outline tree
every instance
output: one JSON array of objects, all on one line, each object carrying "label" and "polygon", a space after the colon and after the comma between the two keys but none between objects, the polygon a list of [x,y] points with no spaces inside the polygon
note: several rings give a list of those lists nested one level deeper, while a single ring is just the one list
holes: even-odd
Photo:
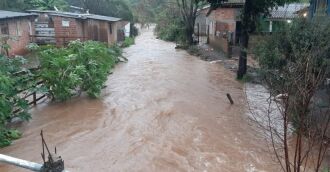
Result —
[{"label": "tree", "polygon": [[[283,33],[274,35],[269,39],[261,43],[257,48],[256,55],[260,64],[264,80],[263,80],[270,92],[270,96],[265,102],[269,102],[264,113],[253,113],[253,118],[269,138],[276,157],[281,166],[283,171],[288,172],[313,171],[317,172],[322,171],[322,163],[325,158],[330,147],[330,105],[329,101],[330,95],[330,87],[324,82],[330,75],[330,22],[308,21],[303,20],[295,22]],[[283,97],[277,101],[276,97]],[[275,96],[280,94],[282,96]]]},{"label": "tree", "polygon": [[0,9],[3,10],[18,11],[22,11],[27,9],[31,7],[23,1],[25,1],[26,0],[1,0],[0,3]]},{"label": "tree", "polygon": [[91,13],[95,14],[108,16],[119,17],[125,20],[132,21],[133,21],[133,16],[132,12],[130,8],[125,1],[119,0],[68,0],[69,3],[73,5],[81,7],[87,10]]},{"label": "tree", "polygon": [[145,23],[155,23],[159,13],[161,13],[164,9],[168,8],[167,3],[170,0],[125,0],[129,7],[130,6],[132,11],[134,15],[134,21],[142,24],[143,25]]},{"label": "tree", "polygon": [[[258,17],[262,15],[269,15],[270,10],[277,6],[281,6],[287,3],[297,1],[299,0],[245,0],[245,4],[241,15],[242,27],[242,31],[240,37],[240,49],[239,65],[237,73],[237,78],[241,80],[246,73],[247,69],[247,52],[249,40],[249,33],[254,32],[256,28],[256,24],[258,20]],[[222,6],[224,2],[224,0],[208,0],[208,1],[211,5],[211,9],[215,9]]]},{"label": "tree", "polygon": [[204,4],[204,0],[176,0],[179,10],[180,10],[181,18],[185,26],[185,32],[188,45],[192,45],[193,43],[193,37],[195,22],[197,15],[198,8],[199,10]]},{"label": "tree", "polygon": [[160,39],[167,41],[172,41],[181,44],[185,44],[186,42],[185,29],[184,30],[185,26],[184,23],[179,16],[181,15],[180,12],[179,8],[177,7],[176,3],[169,3],[163,5],[157,10],[158,12],[155,20],[157,24],[155,30],[155,32]]},{"label": "tree", "polygon": [[25,0],[26,4],[28,4],[33,8],[35,8],[41,10],[54,10],[54,6],[55,7],[60,10],[65,10],[68,6],[68,4],[66,0]]}]

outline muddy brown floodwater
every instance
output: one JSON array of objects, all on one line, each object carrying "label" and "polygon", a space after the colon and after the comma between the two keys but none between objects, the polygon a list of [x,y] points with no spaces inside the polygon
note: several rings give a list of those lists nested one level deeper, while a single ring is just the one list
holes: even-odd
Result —
[{"label": "muddy brown floodwater", "polygon": [[[118,65],[107,81],[107,85],[101,98],[96,100],[81,97],[64,103],[46,103],[40,104],[31,111],[33,119],[20,128],[24,134],[22,138],[14,142],[12,146],[0,150],[1,153],[36,162],[41,162],[40,152],[41,152],[40,130],[44,129],[45,137],[50,147],[56,146],[59,153],[65,161],[66,168],[72,172],[109,172],[133,171],[142,172],[174,171],[229,172],[278,171],[278,167],[267,153],[266,143],[256,135],[255,130],[249,125],[246,114],[246,103],[242,84],[236,81],[233,73],[226,70],[223,66],[203,61],[180,50],[175,50],[175,44],[155,39],[151,30],[143,32],[136,40],[136,45],[124,50],[129,62]],[[0,164],[0,172],[10,171],[15,172],[25,171],[12,166]],[[229,104],[225,94],[230,92],[235,102],[234,106]]]}]

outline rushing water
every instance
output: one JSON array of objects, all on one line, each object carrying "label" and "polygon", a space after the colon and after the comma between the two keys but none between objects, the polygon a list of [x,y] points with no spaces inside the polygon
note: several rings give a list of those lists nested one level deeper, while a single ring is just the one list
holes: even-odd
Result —
[{"label": "rushing water", "polygon": [[[109,78],[101,99],[95,100],[81,97],[64,103],[42,103],[32,110],[33,119],[21,127],[24,134],[22,138],[14,142],[12,146],[0,150],[1,153],[36,162],[41,162],[40,152],[41,152],[40,130],[44,129],[45,137],[50,147],[57,146],[58,153],[63,157],[67,169],[71,171],[95,172],[108,171],[139,171],[144,172],[155,171],[206,171],[229,172],[278,171],[276,163],[268,156],[266,142],[256,136],[255,130],[249,125],[245,115],[246,103],[242,84],[236,81],[234,75],[218,64],[211,64],[189,55],[184,51],[175,49],[175,44],[155,39],[151,30],[145,32],[135,40],[137,44],[125,50],[125,56],[130,60],[126,63],[120,64]],[[15,167],[0,164],[0,171],[25,171]],[[226,97],[226,93],[230,93],[235,101],[235,105],[230,105]]]}]

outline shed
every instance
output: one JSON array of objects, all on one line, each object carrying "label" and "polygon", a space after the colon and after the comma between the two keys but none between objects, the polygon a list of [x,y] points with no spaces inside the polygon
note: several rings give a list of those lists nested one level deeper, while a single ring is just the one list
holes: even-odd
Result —
[{"label": "shed", "polygon": [[8,54],[9,56],[18,55],[22,55],[26,53],[27,52],[26,47],[30,42],[30,37],[34,32],[34,20],[37,16],[36,14],[26,13],[7,11],[0,10],[0,36],[1,44],[7,44],[11,47],[7,53],[5,49],[1,49],[1,53]]},{"label": "shed", "polygon": [[[239,36],[241,32],[241,25],[240,16],[241,10],[245,4],[245,0],[229,0],[225,2],[220,6],[216,9],[211,11],[206,17],[206,23],[207,27],[199,26],[203,29],[206,29],[206,33],[208,33],[209,43],[212,47],[219,49],[227,53],[230,45],[239,45]],[[209,11],[209,7],[202,9],[203,13]]]}]

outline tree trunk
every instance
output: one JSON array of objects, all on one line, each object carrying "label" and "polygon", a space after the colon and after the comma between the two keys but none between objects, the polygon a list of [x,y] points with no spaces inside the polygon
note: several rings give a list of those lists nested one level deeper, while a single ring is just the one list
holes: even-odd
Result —
[{"label": "tree trunk", "polygon": [[239,64],[237,74],[237,79],[242,79],[245,74],[246,74],[247,68],[247,53],[249,38],[249,33],[244,28],[240,36],[240,49]]},{"label": "tree trunk", "polygon": [[246,74],[247,68],[247,52],[249,40],[249,31],[252,29],[250,28],[253,21],[251,21],[252,16],[251,11],[253,11],[253,4],[251,1],[253,0],[246,0],[245,3],[243,12],[242,23],[242,31],[240,37],[240,48],[239,65],[237,73],[237,79],[242,79],[245,74]]},{"label": "tree trunk", "polygon": [[191,25],[187,25],[186,28],[186,37],[188,45],[192,45],[193,43],[193,36],[192,36],[194,32],[194,29],[189,26]]}]

